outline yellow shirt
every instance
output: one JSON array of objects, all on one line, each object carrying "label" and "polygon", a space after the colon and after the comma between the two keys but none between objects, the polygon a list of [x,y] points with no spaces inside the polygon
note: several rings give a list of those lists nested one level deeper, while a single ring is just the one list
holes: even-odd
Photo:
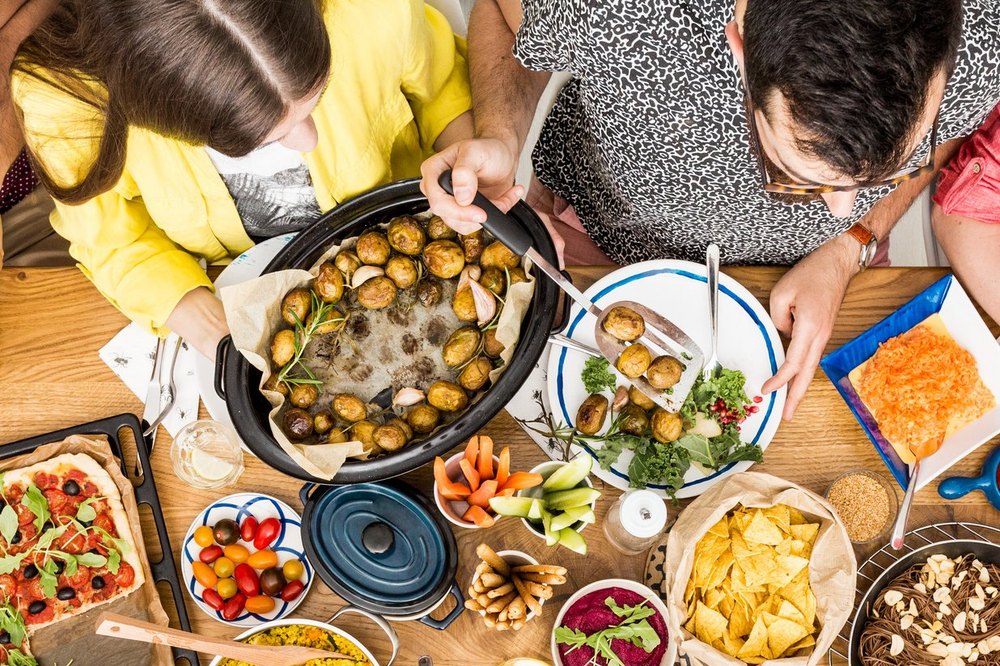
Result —
[{"label": "yellow shirt", "polygon": [[[320,208],[326,211],[349,198],[381,184],[419,175],[419,166],[446,125],[472,107],[463,42],[453,34],[444,16],[419,0],[328,0],[325,14],[332,50],[330,84],[312,115],[319,135],[318,147],[305,155]],[[182,296],[196,287],[212,285],[197,259],[223,264],[252,246],[230,194],[203,146],[189,145],[134,126],[129,131],[124,172],[113,189],[77,206],[58,204],[51,217],[54,229],[71,242],[70,252],[97,288],[129,318],[163,335],[165,321]],[[82,180],[96,155],[102,121],[95,109],[23,73],[14,75],[13,98],[24,114],[27,142],[56,182],[65,186]]]}]

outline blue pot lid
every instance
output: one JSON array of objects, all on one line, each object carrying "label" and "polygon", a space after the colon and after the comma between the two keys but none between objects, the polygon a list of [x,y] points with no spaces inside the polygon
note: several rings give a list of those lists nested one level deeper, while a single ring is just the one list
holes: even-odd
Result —
[{"label": "blue pot lid", "polygon": [[322,579],[338,594],[346,600],[368,610],[390,616],[417,615],[431,611],[449,591],[457,569],[457,550],[454,537],[447,525],[426,499],[410,487],[398,482],[321,487],[306,500],[303,518],[306,554]]}]

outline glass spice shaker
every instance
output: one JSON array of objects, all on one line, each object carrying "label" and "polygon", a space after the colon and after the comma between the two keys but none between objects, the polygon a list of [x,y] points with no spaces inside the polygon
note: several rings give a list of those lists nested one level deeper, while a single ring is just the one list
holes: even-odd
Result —
[{"label": "glass spice shaker", "polygon": [[664,500],[650,490],[630,490],[621,496],[610,508],[604,524],[604,532],[609,542],[619,550],[628,555],[636,555],[645,551],[659,540],[664,530],[667,519],[667,508]]}]

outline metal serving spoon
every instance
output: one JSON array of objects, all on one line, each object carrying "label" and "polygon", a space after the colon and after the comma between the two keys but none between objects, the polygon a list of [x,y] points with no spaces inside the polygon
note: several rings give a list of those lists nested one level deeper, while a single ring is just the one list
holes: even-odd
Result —
[{"label": "metal serving spoon", "polygon": [[[606,332],[602,325],[609,312],[617,306],[627,307],[637,312],[645,321],[645,334],[634,342],[643,342],[655,356],[666,354],[678,359],[684,367],[680,380],[667,392],[654,388],[642,377],[629,380],[657,405],[671,412],[680,411],[704,364],[704,354],[689,336],[676,325],[640,304],[629,301],[615,302],[602,309],[597,306],[581,292],[554,266],[532,247],[532,238],[517,222],[498,209],[482,193],[477,193],[473,202],[485,211],[487,218],[483,225],[491,234],[517,255],[526,257],[574,301],[596,318],[595,337],[602,355],[613,365],[626,345]],[[448,194],[454,194],[450,169],[440,176],[439,183]]]},{"label": "metal serving spoon", "polygon": [[720,251],[718,245],[713,243],[709,245],[706,252],[707,281],[709,294],[709,302],[711,325],[711,352],[702,369],[702,378],[708,380],[718,375],[723,370],[718,358],[718,308]]}]

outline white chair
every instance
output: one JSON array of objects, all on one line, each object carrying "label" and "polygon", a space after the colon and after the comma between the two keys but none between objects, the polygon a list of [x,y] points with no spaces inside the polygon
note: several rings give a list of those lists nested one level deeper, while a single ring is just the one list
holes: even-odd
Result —
[{"label": "white chair", "polygon": [[427,5],[433,7],[442,13],[448,20],[454,32],[464,38],[467,34],[467,21],[468,11],[471,7],[472,2],[468,0],[425,0]]}]

